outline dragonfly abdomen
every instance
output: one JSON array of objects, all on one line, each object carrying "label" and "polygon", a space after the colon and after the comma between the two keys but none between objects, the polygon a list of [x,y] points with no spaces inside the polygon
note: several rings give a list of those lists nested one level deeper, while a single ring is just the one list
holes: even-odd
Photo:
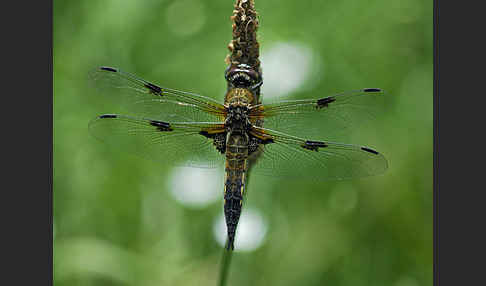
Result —
[{"label": "dragonfly abdomen", "polygon": [[247,167],[248,149],[248,137],[246,134],[232,133],[228,137],[226,147],[226,172],[224,198],[225,202],[224,209],[226,223],[227,227],[228,241],[227,249],[234,249],[234,239],[238,222],[241,214],[243,199]]}]

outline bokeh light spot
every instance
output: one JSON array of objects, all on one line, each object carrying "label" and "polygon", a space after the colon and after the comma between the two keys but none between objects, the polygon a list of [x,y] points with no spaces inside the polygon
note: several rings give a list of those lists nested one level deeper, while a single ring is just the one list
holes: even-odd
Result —
[{"label": "bokeh light spot", "polygon": [[187,36],[192,35],[198,32],[203,26],[206,20],[205,12],[204,11],[204,7],[201,1],[193,0],[179,0],[175,1],[168,7],[166,17],[168,26],[171,31],[175,34],[179,36]]},{"label": "bokeh light spot", "polygon": [[262,92],[265,98],[273,98],[282,97],[298,89],[303,87],[304,83],[311,85],[309,79],[314,77],[318,74],[320,69],[317,58],[310,48],[302,44],[288,43],[278,43],[268,50],[264,50],[261,57],[262,67],[264,74]]},{"label": "bokeh light spot", "polygon": [[223,171],[220,169],[198,168],[190,167],[177,167],[172,169],[172,171],[169,177],[169,187],[171,195],[180,203],[187,206],[195,208],[201,208],[221,198],[223,193],[222,189],[223,183]]},{"label": "bokeh light spot", "polygon": [[[252,251],[260,247],[264,240],[267,230],[267,226],[265,221],[260,212],[254,209],[243,209],[238,225],[234,246],[235,246],[235,251]],[[227,231],[224,215],[217,216],[218,217],[213,225],[213,232],[216,240],[221,246],[226,247]]]}]

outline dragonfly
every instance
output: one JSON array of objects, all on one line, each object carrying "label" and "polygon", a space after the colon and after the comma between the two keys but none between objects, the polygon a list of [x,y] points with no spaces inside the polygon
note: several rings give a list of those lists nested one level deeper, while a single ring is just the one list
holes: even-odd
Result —
[{"label": "dragonfly", "polygon": [[90,133],[100,140],[148,159],[165,164],[210,168],[225,166],[224,193],[224,209],[228,239],[226,249],[233,250],[236,229],[241,212],[249,171],[271,176],[323,180],[358,178],[383,173],[387,168],[387,161],[382,154],[369,147],[304,137],[306,133],[321,138],[335,130],[345,130],[360,123],[361,118],[352,115],[367,115],[367,105],[362,102],[373,102],[377,98],[383,97],[383,90],[376,88],[368,88],[310,99],[289,100],[271,103],[260,103],[259,90],[263,83],[261,73],[242,63],[227,68],[225,74],[228,86],[223,103],[195,93],[163,87],[116,68],[103,66],[95,69],[91,74],[91,82],[102,91],[103,96],[126,108],[124,114],[101,114],[89,123]]}]

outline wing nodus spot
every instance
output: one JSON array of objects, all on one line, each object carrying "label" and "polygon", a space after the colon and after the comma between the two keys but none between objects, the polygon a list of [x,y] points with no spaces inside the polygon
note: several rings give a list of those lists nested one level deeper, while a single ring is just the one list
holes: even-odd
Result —
[{"label": "wing nodus spot", "polygon": [[366,147],[361,147],[362,150],[373,154],[378,155],[379,153],[377,151],[370,149]]},{"label": "wing nodus spot", "polygon": [[150,120],[150,125],[157,127],[157,130],[162,131],[173,131],[173,130],[170,126],[170,124],[165,122],[153,120]]},{"label": "wing nodus spot", "polygon": [[151,83],[146,83],[144,86],[148,88],[152,93],[156,94],[160,94],[162,90],[161,88]]},{"label": "wing nodus spot", "polygon": [[321,147],[328,147],[328,146],[325,142],[317,141],[308,141],[310,140],[306,141],[304,145],[302,145],[303,148],[314,151],[319,151],[317,150]]},{"label": "wing nodus spot", "polygon": [[334,102],[336,100],[335,98],[331,96],[332,97],[328,97],[317,100],[317,108],[321,108],[328,107],[330,102],[331,103]]}]

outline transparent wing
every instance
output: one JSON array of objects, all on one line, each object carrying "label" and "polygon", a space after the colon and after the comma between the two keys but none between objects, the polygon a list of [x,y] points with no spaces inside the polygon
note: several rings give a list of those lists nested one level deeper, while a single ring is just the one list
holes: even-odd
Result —
[{"label": "transparent wing", "polygon": [[128,112],[133,115],[145,117],[163,121],[180,122],[222,122],[226,112],[224,106],[212,99],[197,94],[175,90],[159,86],[116,68],[108,67],[99,67],[92,71],[89,75],[91,83],[102,92],[103,96],[111,100],[124,107],[124,112]]},{"label": "transparent wing", "polygon": [[347,92],[332,96],[316,99],[281,101],[276,103],[259,105],[253,106],[250,110],[250,116],[253,121],[259,120],[263,120],[263,127],[284,132],[290,134],[301,137],[312,137],[318,139],[322,136],[329,138],[338,138],[344,135],[348,128],[358,126],[363,122],[374,118],[377,111],[383,104],[383,90],[375,88],[367,88],[359,90]]},{"label": "transparent wing", "polygon": [[252,172],[258,173],[271,176],[283,177],[312,178],[318,180],[329,180],[355,178],[370,176],[382,173],[387,169],[387,162],[384,156],[372,149],[367,147],[323,141],[313,141],[303,139],[267,129],[257,127],[253,127],[250,134],[261,139],[264,143],[259,146],[261,155],[252,167]]},{"label": "transparent wing", "polygon": [[175,165],[184,165],[198,167],[207,167],[211,168],[224,165],[225,156],[219,153],[214,145],[212,137],[216,134],[224,132],[224,125],[212,123],[169,123],[156,120],[111,114],[105,114],[98,117],[91,121],[89,125],[90,133],[95,137],[113,146],[127,151],[145,158],[159,163]]}]

